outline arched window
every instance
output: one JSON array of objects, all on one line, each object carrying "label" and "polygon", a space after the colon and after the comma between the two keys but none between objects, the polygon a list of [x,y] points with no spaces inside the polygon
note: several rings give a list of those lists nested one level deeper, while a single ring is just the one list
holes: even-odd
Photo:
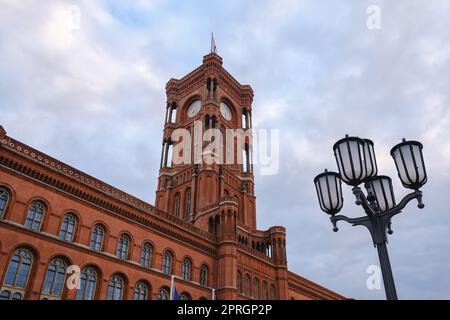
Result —
[{"label": "arched window", "polygon": [[55,258],[57,259],[53,259],[48,267],[44,282],[42,293],[42,298],[53,299],[60,299],[62,295],[63,291],[63,287],[65,284],[67,264],[65,261],[59,258]]},{"label": "arched window", "polygon": [[247,273],[244,278],[244,290],[243,294],[246,296],[250,296],[250,277]]},{"label": "arched window", "polygon": [[172,270],[172,264],[173,256],[171,252],[169,251],[167,251],[164,253],[162,267],[162,272],[166,273],[167,274],[171,274]]},{"label": "arched window", "polygon": [[209,233],[213,233],[214,231],[214,220],[211,216],[208,221],[208,231]]},{"label": "arched window", "polygon": [[76,298],[78,300],[93,300],[95,295],[97,279],[97,274],[96,272],[93,268],[89,267],[84,269],[81,273],[80,282],[80,287],[77,291]]},{"label": "arched window", "polygon": [[11,292],[7,290],[3,290],[0,294],[0,300],[22,300],[22,294],[18,292],[15,292],[15,293],[11,295]]},{"label": "arched window", "polygon": [[8,299],[18,300],[22,299],[25,294],[25,292],[29,278],[33,262],[33,257],[29,250],[21,248],[15,251],[10,260],[6,274],[3,283],[1,290],[1,295],[5,300],[8,295]]},{"label": "arched window", "polygon": [[243,129],[247,129],[252,127],[251,120],[251,116],[250,111],[249,111],[245,109],[242,112],[242,127]]},{"label": "arched window", "polygon": [[102,251],[104,235],[105,233],[105,229],[102,225],[98,224],[96,225],[95,225],[92,231],[90,243],[90,249],[94,250],[99,252]]},{"label": "arched window", "polygon": [[180,300],[191,300],[191,298],[189,294],[185,292],[183,292],[180,296]]},{"label": "arched window", "polygon": [[6,290],[3,290],[0,294],[0,300],[10,300],[10,291]]},{"label": "arched window", "polygon": [[40,229],[43,218],[45,211],[45,206],[43,202],[39,201],[33,201],[29,207],[27,217],[25,223],[25,227],[31,230],[35,231],[39,231]]},{"label": "arched window", "polygon": [[147,285],[143,282],[138,282],[135,287],[134,292],[134,300],[148,300],[148,294],[149,290]]},{"label": "arched window", "polygon": [[187,188],[185,192],[185,197],[184,201],[185,205],[184,215],[184,219],[187,220],[189,219],[191,211],[191,188]]},{"label": "arched window", "polygon": [[276,298],[275,286],[272,284],[270,284],[269,297],[270,300],[275,300]]},{"label": "arched window", "polygon": [[175,103],[174,103],[170,106],[169,121],[171,123],[175,123],[176,121],[177,108],[177,104]]},{"label": "arched window", "polygon": [[183,262],[182,271],[182,278],[185,280],[189,281],[191,277],[191,268],[192,264],[190,260],[191,259],[185,258]]},{"label": "arched window", "polygon": [[253,298],[257,300],[259,299],[259,282],[258,278],[255,277],[253,280]]},{"label": "arched window", "polygon": [[235,164],[235,157],[234,152],[235,140],[236,140],[233,134],[233,130],[226,130],[225,132],[226,136],[225,140],[226,146],[226,155],[225,162],[228,166],[229,165]]},{"label": "arched window", "polygon": [[148,242],[146,242],[142,247],[141,254],[140,263],[143,267],[150,268],[151,266],[151,261],[153,252],[153,248],[151,244]]},{"label": "arched window", "polygon": [[64,216],[60,231],[59,237],[60,239],[65,241],[72,242],[74,239],[74,235],[76,228],[77,223],[77,219],[75,215],[71,213],[69,213]]},{"label": "arched window", "polygon": [[107,300],[121,300],[123,299],[124,289],[124,281],[122,277],[118,275],[113,275],[110,280],[108,285],[107,296]]},{"label": "arched window", "polygon": [[180,193],[176,193],[175,196],[175,201],[174,214],[178,219],[180,216]]},{"label": "arched window", "polygon": [[5,215],[8,202],[10,197],[7,189],[3,187],[0,187],[0,219],[3,219]]},{"label": "arched window", "polygon": [[251,158],[250,147],[248,143],[245,143],[244,147],[242,151],[242,157],[243,171],[246,172],[251,172]]},{"label": "arched window", "polygon": [[267,298],[267,282],[263,280],[262,285],[262,300],[267,300],[268,296]]},{"label": "arched window", "polygon": [[237,291],[238,293],[242,293],[242,287],[241,283],[242,281],[242,277],[240,271],[238,271],[237,274]]},{"label": "arched window", "polygon": [[200,269],[200,284],[203,286],[208,286],[208,268],[207,266],[203,264]]},{"label": "arched window", "polygon": [[161,167],[170,167],[172,166],[173,156],[173,150],[174,144],[173,146],[173,141],[170,140],[166,141],[166,139],[163,143],[163,147],[161,159]]},{"label": "arched window", "polygon": [[164,287],[162,287],[158,292],[157,296],[157,300],[170,300],[170,294],[168,288]]},{"label": "arched window", "polygon": [[129,236],[125,234],[122,234],[118,241],[116,256],[120,259],[124,260],[128,260],[128,255],[131,241]]},{"label": "arched window", "polygon": [[213,232],[215,235],[219,235],[218,234],[220,230],[220,216],[218,215],[216,215],[214,221],[214,228]]},{"label": "arched window", "polygon": [[226,152],[225,148],[226,142],[226,130],[224,126],[222,125],[220,128],[221,139],[219,139],[219,149],[220,151],[218,155],[218,163],[221,164],[226,164],[226,160],[225,158]]}]

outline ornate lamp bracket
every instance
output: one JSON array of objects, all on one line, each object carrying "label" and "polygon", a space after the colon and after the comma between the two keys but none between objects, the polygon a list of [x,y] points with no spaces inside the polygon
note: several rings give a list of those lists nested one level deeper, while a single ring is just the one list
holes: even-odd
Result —
[{"label": "ornate lamp bracket", "polygon": [[333,226],[333,231],[336,232],[339,230],[337,226],[337,221],[344,221],[354,226],[365,226],[369,231],[372,237],[373,242],[375,247],[376,246],[387,242],[387,233],[392,234],[391,223],[391,218],[402,212],[402,211],[410,201],[417,199],[419,208],[422,209],[424,206],[422,202],[422,191],[416,191],[405,196],[400,203],[391,209],[384,212],[375,212],[370,205],[360,188],[355,192],[356,187],[354,190],[355,195],[360,202],[360,204],[364,209],[366,216],[357,218],[352,218],[342,215],[333,215],[330,219]]}]

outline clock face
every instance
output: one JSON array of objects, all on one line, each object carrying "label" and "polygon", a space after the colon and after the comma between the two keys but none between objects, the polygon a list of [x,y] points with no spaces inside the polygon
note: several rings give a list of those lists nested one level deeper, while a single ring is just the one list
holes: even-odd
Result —
[{"label": "clock face", "polygon": [[229,121],[232,117],[232,114],[230,108],[226,103],[222,102],[220,104],[220,111],[222,115],[225,119]]},{"label": "clock face", "polygon": [[201,108],[201,104],[200,100],[194,100],[189,106],[187,112],[188,117],[194,117],[199,112]]}]

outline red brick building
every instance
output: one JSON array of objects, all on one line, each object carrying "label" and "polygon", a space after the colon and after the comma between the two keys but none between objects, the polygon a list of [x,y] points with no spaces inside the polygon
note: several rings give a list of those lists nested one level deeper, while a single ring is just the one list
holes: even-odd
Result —
[{"label": "red brick building", "polygon": [[[275,226],[267,230],[256,230],[256,206],[251,149],[251,136],[246,137],[240,149],[235,144],[234,138],[223,141],[222,157],[229,156],[235,160],[242,152],[243,162],[230,164],[195,162],[175,165],[172,160],[176,141],[172,141],[174,130],[183,128],[196,135],[195,122],[204,129],[215,128],[221,131],[241,128],[245,132],[253,126],[251,121],[253,92],[251,86],[239,84],[222,66],[222,59],[215,52],[204,57],[202,65],[179,80],[171,79],[166,86],[167,99],[166,120],[164,126],[162,156],[154,206],[144,202],[8,136],[0,126],[0,299],[169,299],[171,275],[175,275],[175,287],[184,299],[211,299],[214,290],[217,299],[343,299],[343,297],[289,271],[286,256],[286,231],[284,227]],[[70,289],[65,283],[77,271],[71,266],[79,266],[79,289]],[[199,146],[193,141],[181,155],[192,153]]]}]

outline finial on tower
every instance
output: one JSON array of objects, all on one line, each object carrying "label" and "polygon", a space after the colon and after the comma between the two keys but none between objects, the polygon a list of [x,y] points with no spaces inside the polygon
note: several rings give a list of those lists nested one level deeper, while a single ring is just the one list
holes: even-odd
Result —
[{"label": "finial on tower", "polygon": [[211,53],[217,53],[217,50],[214,37],[213,33],[211,33]]}]

